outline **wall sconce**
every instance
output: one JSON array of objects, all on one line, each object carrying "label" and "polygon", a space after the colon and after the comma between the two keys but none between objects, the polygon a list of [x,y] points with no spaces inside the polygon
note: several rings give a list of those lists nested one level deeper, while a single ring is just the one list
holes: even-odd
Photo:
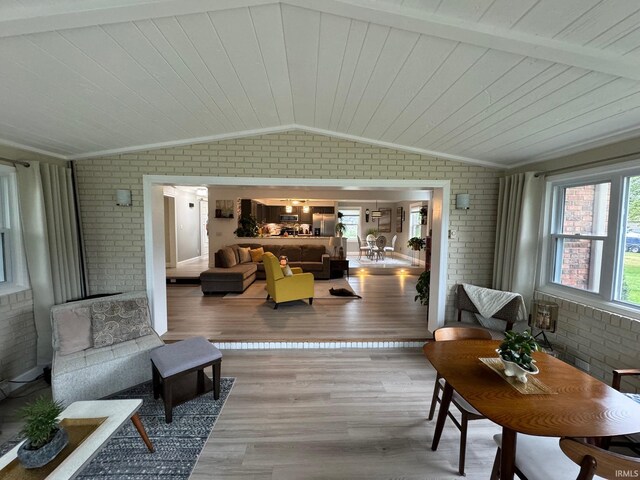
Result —
[{"label": "wall sconce", "polygon": [[285,208],[285,212],[288,213],[292,213],[293,209],[294,208],[290,205],[286,205]]},{"label": "wall sconce", "polygon": [[123,190],[116,190],[116,205],[121,206],[131,206],[132,202],[132,195],[130,190],[126,190],[122,189]]},{"label": "wall sconce", "polygon": [[456,209],[465,209],[465,210],[469,209],[470,203],[470,198],[469,194],[464,193],[466,194],[457,194],[456,197]]}]

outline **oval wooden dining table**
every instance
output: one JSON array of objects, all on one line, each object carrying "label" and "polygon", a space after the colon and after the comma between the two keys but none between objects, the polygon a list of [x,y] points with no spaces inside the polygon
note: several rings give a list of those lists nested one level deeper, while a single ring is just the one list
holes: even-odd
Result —
[{"label": "oval wooden dining table", "polygon": [[446,380],[432,445],[433,451],[437,448],[444,425],[454,389],[459,394],[484,416],[502,427],[501,480],[513,480],[517,433],[554,437],[580,437],[595,438],[630,434],[640,432],[640,405],[607,385],[584,372],[546,353],[537,352],[533,355],[540,372],[536,377],[552,394],[522,394],[502,377],[478,359],[497,356],[496,349],[500,342],[491,340],[462,340],[453,341],[430,342],[424,345],[423,352],[440,375]]}]

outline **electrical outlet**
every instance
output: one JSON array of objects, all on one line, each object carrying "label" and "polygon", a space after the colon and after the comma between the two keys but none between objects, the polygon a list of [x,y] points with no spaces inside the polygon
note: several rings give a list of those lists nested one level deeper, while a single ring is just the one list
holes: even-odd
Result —
[{"label": "electrical outlet", "polygon": [[589,372],[590,370],[590,364],[587,362],[576,357],[575,362],[576,367],[586,372]]}]

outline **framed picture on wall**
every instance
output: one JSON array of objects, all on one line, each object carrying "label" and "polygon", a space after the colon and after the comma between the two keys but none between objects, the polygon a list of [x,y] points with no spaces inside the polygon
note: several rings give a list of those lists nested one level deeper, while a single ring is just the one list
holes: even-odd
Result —
[{"label": "framed picture on wall", "polygon": [[378,229],[380,233],[391,233],[391,208],[380,208],[381,216],[378,223]]},{"label": "framed picture on wall", "polygon": [[399,206],[401,207],[397,207],[396,218],[396,233],[402,233],[403,219],[404,212],[403,211],[403,207]]}]

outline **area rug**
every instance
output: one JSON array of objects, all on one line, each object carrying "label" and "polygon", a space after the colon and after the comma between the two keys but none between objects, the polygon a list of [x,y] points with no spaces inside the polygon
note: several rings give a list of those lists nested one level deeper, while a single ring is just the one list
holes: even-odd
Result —
[{"label": "area rug", "polygon": [[[314,300],[317,299],[353,299],[359,297],[345,297],[333,296],[328,292],[332,288],[336,289],[343,288],[355,293],[353,289],[350,285],[347,280],[343,278],[338,279],[324,280],[318,280],[314,282]],[[266,291],[266,280],[257,280],[242,293],[229,293],[224,296],[224,299],[265,299],[267,294]]]},{"label": "area rug", "polygon": [[[235,380],[234,378],[221,378],[220,400],[214,400],[211,392],[173,408],[173,423],[166,424],[162,399],[154,400],[151,381],[144,383],[109,397],[113,399],[140,398],[144,400],[138,412],[146,431],[156,450],[155,453],[150,453],[131,422],[126,422],[123,426],[84,470],[76,478],[86,480],[92,479],[127,480],[173,479],[182,480],[188,479],[227,399]],[[15,438],[0,447],[0,455],[11,449],[21,439]]]}]

